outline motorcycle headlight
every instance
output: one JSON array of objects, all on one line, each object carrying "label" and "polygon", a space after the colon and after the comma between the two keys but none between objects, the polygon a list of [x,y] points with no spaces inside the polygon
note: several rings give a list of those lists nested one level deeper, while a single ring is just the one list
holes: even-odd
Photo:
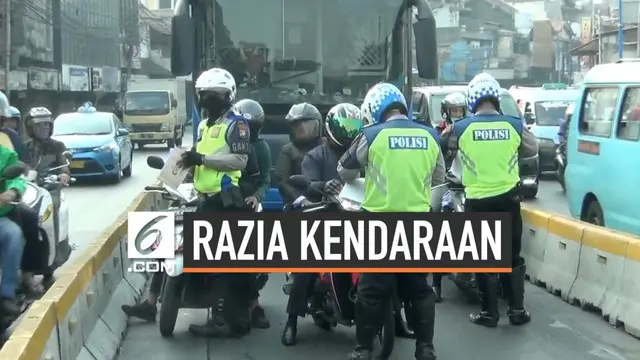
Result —
[{"label": "motorcycle headlight", "polygon": [[170,123],[166,123],[161,125],[161,129],[160,130],[164,132],[165,131],[170,131],[171,129],[171,125]]},{"label": "motorcycle headlight", "polygon": [[118,146],[114,143],[110,143],[94,149],[93,151],[96,152],[100,153],[101,152],[110,152],[114,151],[117,147]]}]

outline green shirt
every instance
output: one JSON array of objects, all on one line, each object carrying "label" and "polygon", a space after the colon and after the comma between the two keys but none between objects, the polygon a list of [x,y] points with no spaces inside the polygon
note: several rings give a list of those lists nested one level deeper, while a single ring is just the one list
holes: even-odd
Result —
[{"label": "green shirt", "polygon": [[[7,167],[19,164],[18,154],[14,151],[6,147],[0,146],[0,173]],[[21,176],[13,179],[3,179],[2,192],[10,190],[16,191],[20,197],[23,195],[26,188],[26,183],[24,177]],[[14,205],[2,205],[0,208],[0,216],[5,216],[13,209]]]}]

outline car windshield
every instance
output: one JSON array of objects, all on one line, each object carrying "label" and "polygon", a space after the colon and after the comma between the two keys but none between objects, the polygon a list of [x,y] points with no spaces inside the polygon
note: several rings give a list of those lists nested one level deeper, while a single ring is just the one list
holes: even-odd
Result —
[{"label": "car windshield", "polygon": [[128,92],[125,96],[125,102],[124,113],[127,115],[165,115],[169,113],[170,109],[170,100],[168,92],[156,91],[135,91],[133,92]]},{"label": "car windshield", "polygon": [[80,113],[69,113],[67,114],[62,114],[55,119],[54,126],[53,135],[106,135],[112,133],[112,115],[105,113],[84,114]]},{"label": "car windshield", "polygon": [[395,16],[402,1],[373,0],[369,1],[359,0],[350,1],[336,0],[317,1],[313,0],[217,0],[215,12],[215,50],[217,65],[229,70],[234,77],[238,86],[238,99],[251,98],[260,102],[268,114],[286,114],[291,104],[306,101],[320,107],[333,105],[339,102],[358,103],[358,99],[362,99],[370,86],[384,79],[387,67],[387,39],[391,33]]},{"label": "car windshield", "polygon": [[[502,93],[501,108],[503,114],[511,116],[520,118],[522,117],[518,109],[517,104],[514,99],[507,91]],[[449,94],[435,94],[431,95],[430,102],[430,107],[432,123],[437,124],[441,119],[441,103],[444,98]]]},{"label": "car windshield", "polygon": [[545,101],[541,102],[535,102],[535,120],[537,125],[542,126],[559,126],[564,121],[565,115],[566,110],[571,102],[569,101]]}]

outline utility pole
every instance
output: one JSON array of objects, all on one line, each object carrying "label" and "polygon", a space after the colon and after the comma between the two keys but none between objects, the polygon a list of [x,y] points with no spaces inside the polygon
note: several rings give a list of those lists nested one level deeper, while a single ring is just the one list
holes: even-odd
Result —
[{"label": "utility pole", "polygon": [[636,57],[640,58],[640,1],[636,2],[637,10],[637,16],[636,23],[637,21],[636,44]]},{"label": "utility pole", "polygon": [[5,0],[4,18],[5,38],[5,62],[4,67],[5,75],[5,79],[4,83],[6,96],[10,99],[10,81],[11,59],[11,0]]},{"label": "utility pole", "polygon": [[623,20],[623,2],[622,0],[618,0],[618,53],[619,59],[623,59],[624,55],[624,32],[623,25],[624,27]]}]

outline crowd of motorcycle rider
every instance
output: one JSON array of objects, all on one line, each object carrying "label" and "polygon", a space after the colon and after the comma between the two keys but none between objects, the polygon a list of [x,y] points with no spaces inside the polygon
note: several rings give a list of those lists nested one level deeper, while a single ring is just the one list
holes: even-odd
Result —
[{"label": "crowd of motorcycle rider", "polygon": [[[39,225],[39,215],[24,204],[12,205],[20,201],[26,189],[25,177],[3,178],[0,196],[0,265],[2,276],[0,282],[0,329],[6,328],[21,312],[23,302],[17,299],[36,299],[54,282],[53,270],[48,263],[48,251],[40,240]],[[24,171],[33,170],[38,173],[37,179],[44,175],[55,173],[63,185],[68,185],[70,181],[69,169],[65,166],[66,160],[62,154],[67,150],[64,144],[51,138],[54,120],[51,112],[43,107],[31,108],[23,120],[20,110],[11,106],[6,96],[0,92],[0,173],[8,167],[20,166]],[[55,218],[59,205],[59,193],[52,192]],[[42,282],[36,282],[34,275],[43,275]],[[23,129],[27,133],[24,138],[20,134]],[[49,171],[54,168],[60,168],[54,171]]]},{"label": "crowd of motorcycle rider", "polygon": [[[474,324],[494,328],[499,322],[498,300],[500,288],[508,301],[507,317],[512,325],[527,324],[531,319],[523,304],[525,265],[520,253],[522,229],[518,166],[513,165],[518,159],[535,156],[538,151],[536,137],[526,129],[522,119],[503,115],[500,110],[500,84],[489,75],[482,73],[468,84],[467,92],[448,95],[441,104],[443,120],[435,129],[412,120],[407,102],[398,88],[389,83],[379,83],[369,90],[361,107],[346,103],[335,105],[324,118],[314,105],[307,103],[293,105],[286,117],[290,127],[290,143],[283,147],[276,162],[276,182],[288,208],[299,208],[322,200],[286,182],[290,176],[301,174],[313,183],[320,184],[325,196],[337,195],[345,182],[365,176],[365,198],[361,208],[368,212],[413,212],[446,211],[450,204],[451,193],[445,194],[442,203],[431,204],[431,187],[444,184],[446,172],[458,154],[464,158],[461,180],[466,192],[465,212],[509,212],[512,216],[512,246],[513,272],[509,274],[476,274],[482,309],[469,317]],[[196,211],[253,211],[262,200],[271,181],[269,146],[259,137],[265,114],[259,103],[246,99],[235,102],[236,86],[232,76],[225,69],[213,68],[200,75],[195,84],[199,105],[210,115],[198,126],[197,143],[183,155],[180,166],[192,169],[194,186],[203,199]],[[433,274],[433,284],[429,285],[426,274],[388,274],[366,273],[361,275],[357,288],[356,305],[356,347],[349,359],[372,359],[373,339],[381,326],[380,314],[388,299],[394,298],[398,335],[414,337],[416,341],[416,360],[436,359],[433,341],[435,318],[435,303],[442,300],[441,287],[442,274]],[[264,284],[253,274],[228,274],[226,300],[204,325],[194,324],[188,328],[192,334],[209,337],[240,337],[250,332],[251,328],[268,328],[270,324],[259,302],[259,291]],[[308,315],[308,303],[317,275],[300,273],[292,276],[288,288],[287,318],[281,339],[283,346],[296,345],[298,318]],[[154,273],[148,295],[142,303],[122,306],[125,314],[154,322],[163,278],[163,273]],[[408,147],[389,140],[394,137],[422,137],[424,146]],[[487,141],[476,132],[506,130],[509,135],[498,141]],[[404,306],[410,330],[399,315],[400,304]],[[326,328],[330,324],[316,324]]]}]

